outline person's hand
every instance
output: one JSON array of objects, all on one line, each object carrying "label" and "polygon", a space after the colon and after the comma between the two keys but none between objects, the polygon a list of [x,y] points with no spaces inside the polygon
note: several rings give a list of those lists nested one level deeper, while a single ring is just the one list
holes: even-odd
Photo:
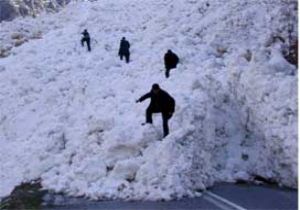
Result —
[{"label": "person's hand", "polygon": [[137,101],[136,99],[136,103],[139,103],[140,102],[139,98]]}]

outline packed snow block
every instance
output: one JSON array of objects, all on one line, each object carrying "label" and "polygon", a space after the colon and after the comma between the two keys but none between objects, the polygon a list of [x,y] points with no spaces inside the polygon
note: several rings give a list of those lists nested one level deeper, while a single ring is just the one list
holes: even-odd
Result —
[{"label": "packed snow block", "polygon": [[102,177],[106,176],[106,166],[101,158],[96,156],[94,156],[90,158],[86,158],[83,162],[82,160],[81,165],[76,171],[77,176],[79,179],[88,180],[88,182],[93,182],[97,180]]},{"label": "packed snow block", "polygon": [[110,147],[106,149],[106,157],[107,157],[106,161],[108,165],[112,165],[113,166],[116,162],[116,161],[129,158],[133,156],[137,156],[140,152],[140,147],[139,149],[138,145],[132,144],[120,144],[116,145],[110,145]]},{"label": "packed snow block", "polygon": [[[108,139],[103,142],[103,147],[105,159],[106,164],[110,167],[114,168],[116,163],[119,161],[129,159],[133,157],[137,157],[141,155],[142,151],[153,141],[157,140],[154,128],[151,129],[151,126],[141,127],[141,130],[136,130],[136,132],[132,132],[136,125],[132,125],[132,130],[128,126],[126,129],[117,127],[113,128],[111,132],[107,132],[103,137],[104,139]],[[149,130],[146,129],[149,128]]]},{"label": "packed snow block", "polygon": [[293,72],[295,67],[285,61],[275,48],[272,52],[269,62],[266,62],[260,58],[255,58],[255,61],[241,69],[235,69],[234,74],[239,76],[233,78],[235,91],[232,96],[238,101],[240,108],[241,118],[245,127],[249,134],[245,136],[245,142],[248,150],[257,149],[256,158],[261,164],[256,164],[249,172],[255,174],[271,179],[276,180],[279,184],[295,188],[297,187],[297,143],[297,91],[295,87],[297,86],[297,80],[296,76],[292,76],[289,72]]},{"label": "packed snow block", "polygon": [[[162,142],[157,142],[148,147],[143,153],[144,160],[146,160],[136,175],[136,180],[138,180],[138,185],[142,184],[147,187],[144,189],[145,199],[163,199],[168,200],[184,196],[185,195],[193,196],[193,190],[202,190],[211,184],[213,172],[209,170],[210,157],[206,150],[206,140],[202,138],[203,134],[199,129],[198,133],[191,130],[182,129],[175,132],[168,137]],[[197,149],[202,148],[201,151]]]},{"label": "packed snow block", "polygon": [[135,181],[136,174],[141,164],[140,160],[138,158],[130,159],[119,161],[117,163],[112,171],[110,176],[115,178],[120,179],[126,180],[129,182]]}]

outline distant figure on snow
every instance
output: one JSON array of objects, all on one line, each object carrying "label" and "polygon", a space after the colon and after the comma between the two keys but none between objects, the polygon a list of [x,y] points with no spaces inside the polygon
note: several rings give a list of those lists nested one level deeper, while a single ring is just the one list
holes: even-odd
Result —
[{"label": "distant figure on snow", "polygon": [[170,50],[168,50],[164,57],[164,62],[166,70],[165,74],[166,78],[168,78],[170,73],[170,70],[177,67],[177,65],[179,61],[179,59],[177,55]]},{"label": "distant figure on snow", "polygon": [[151,102],[146,111],[146,123],[148,123],[152,124],[152,114],[155,113],[162,113],[163,126],[164,136],[165,137],[169,134],[168,121],[172,116],[174,112],[175,108],[175,100],[165,91],[161,89],[160,88],[158,84],[153,84],[152,86],[152,90],[148,93],[143,96],[135,102],[141,102],[148,98],[151,98]]},{"label": "distant figure on snow", "polygon": [[125,56],[126,62],[127,63],[129,63],[130,56],[129,47],[130,49],[130,44],[125,38],[124,36],[121,40],[120,44],[119,53],[118,53],[120,57],[121,60],[123,60],[123,56]]},{"label": "distant figure on snow", "polygon": [[90,40],[90,36],[86,28],[82,33],[83,37],[81,40],[81,45],[84,46],[84,42],[86,42],[88,51],[91,51]]}]

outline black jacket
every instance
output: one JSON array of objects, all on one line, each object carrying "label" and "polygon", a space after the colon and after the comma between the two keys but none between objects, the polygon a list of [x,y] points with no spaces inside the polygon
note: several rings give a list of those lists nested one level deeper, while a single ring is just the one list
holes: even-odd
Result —
[{"label": "black jacket", "polygon": [[119,55],[124,54],[122,55],[126,54],[129,54],[130,43],[126,40],[121,40],[120,44]]},{"label": "black jacket", "polygon": [[148,98],[151,98],[151,101],[149,107],[155,110],[160,111],[164,113],[173,113],[175,110],[175,100],[165,91],[161,89],[160,90],[157,94],[152,93],[154,92],[152,91],[151,91],[140,98],[138,101],[141,102]]},{"label": "black jacket", "polygon": [[90,36],[88,32],[87,31],[83,31],[85,32],[82,32],[83,38],[88,39],[90,39]]},{"label": "black jacket", "polygon": [[178,64],[179,60],[178,56],[175,53],[171,52],[167,52],[164,57],[165,66],[168,68],[176,68],[177,64]]}]

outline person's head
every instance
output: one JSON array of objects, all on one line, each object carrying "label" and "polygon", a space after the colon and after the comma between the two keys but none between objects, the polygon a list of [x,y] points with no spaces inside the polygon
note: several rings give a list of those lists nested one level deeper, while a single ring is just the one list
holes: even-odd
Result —
[{"label": "person's head", "polygon": [[127,38],[123,37],[122,36],[122,40],[125,40]]},{"label": "person's head", "polygon": [[152,89],[153,93],[157,94],[160,90],[160,89],[159,85],[155,83],[155,84],[152,85]]},{"label": "person's head", "polygon": [[172,52],[169,48],[167,52],[168,53],[172,53]]},{"label": "person's head", "polygon": [[84,29],[84,32],[87,32],[87,29]]}]

